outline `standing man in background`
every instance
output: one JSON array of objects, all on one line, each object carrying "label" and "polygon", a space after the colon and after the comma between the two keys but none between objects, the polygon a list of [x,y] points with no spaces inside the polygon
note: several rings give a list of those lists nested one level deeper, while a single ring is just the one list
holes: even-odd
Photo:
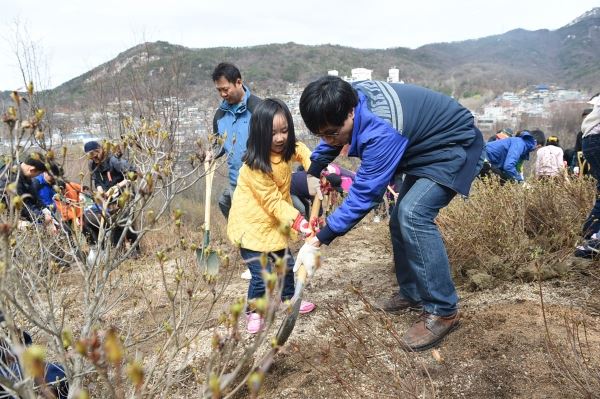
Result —
[{"label": "standing man in background", "polygon": [[229,169],[228,175],[229,181],[228,187],[224,189],[219,198],[219,207],[223,215],[228,219],[232,195],[237,183],[240,168],[242,164],[242,157],[246,150],[246,144],[248,137],[249,120],[254,109],[262,100],[254,95],[250,91],[243,83],[241,73],[237,67],[229,63],[219,63],[213,72],[212,77],[216,89],[222,99],[222,101],[213,118],[213,134],[224,139],[223,144],[218,146],[215,153],[208,154],[208,160],[226,155]]},{"label": "standing man in background", "polygon": [[[237,185],[239,170],[243,164],[242,157],[245,153],[248,136],[250,119],[254,109],[262,100],[256,96],[244,85],[240,71],[235,65],[228,63],[219,63],[212,73],[212,79],[222,101],[213,118],[213,134],[224,139],[222,145],[218,145],[213,149],[216,153],[210,152],[206,155],[208,161],[226,155],[228,166],[228,184],[221,194],[218,201],[220,212],[228,219],[233,193]],[[251,279],[250,271],[246,270],[241,277],[245,279]]]}]

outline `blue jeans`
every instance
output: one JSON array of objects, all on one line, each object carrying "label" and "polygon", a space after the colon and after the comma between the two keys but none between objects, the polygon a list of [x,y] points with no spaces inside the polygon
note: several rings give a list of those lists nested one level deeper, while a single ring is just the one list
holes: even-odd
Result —
[{"label": "blue jeans", "polygon": [[[265,292],[265,285],[262,276],[262,268],[260,262],[260,258],[261,252],[254,251],[244,248],[240,248],[241,256],[251,273],[251,279],[249,283],[248,294],[248,300],[264,296]],[[282,300],[292,299],[295,287],[293,268],[294,264],[294,260],[289,249],[268,253],[267,271],[271,271],[272,264],[277,257],[282,257],[288,253],[286,273],[284,279],[284,286],[281,295]]]},{"label": "blue jeans", "polygon": [[596,134],[594,135],[587,136],[582,139],[582,146],[583,154],[590,167],[590,173],[596,180],[596,201],[588,217],[583,225],[583,234],[585,238],[589,238],[593,234],[600,230],[600,135]]},{"label": "blue jeans", "polygon": [[456,193],[452,190],[438,184],[431,180],[407,175],[403,181],[401,175],[395,177],[395,185],[398,189],[398,201],[391,215],[389,224],[392,242],[396,275],[401,295],[414,302],[421,302],[426,312],[441,316],[453,315],[458,310],[458,296],[451,277],[448,257],[441,234],[434,220],[438,214],[440,209],[448,205]]}]

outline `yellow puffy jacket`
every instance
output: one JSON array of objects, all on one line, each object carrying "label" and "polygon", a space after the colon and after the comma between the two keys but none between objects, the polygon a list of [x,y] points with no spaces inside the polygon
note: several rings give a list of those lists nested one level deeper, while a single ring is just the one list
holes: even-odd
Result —
[{"label": "yellow puffy jacket", "polygon": [[301,163],[306,171],[310,166],[310,158],[311,152],[305,144],[297,141],[295,154],[289,162],[284,162],[279,154],[271,153],[271,161],[272,173],[268,174],[258,170],[251,170],[245,163],[240,169],[237,185],[233,195],[231,208],[228,219],[227,233],[230,240],[234,243],[240,243],[243,248],[260,252],[268,252],[281,250],[288,247],[288,237],[279,230],[281,225],[291,225],[300,213],[292,205],[290,193],[292,166],[294,161]]}]

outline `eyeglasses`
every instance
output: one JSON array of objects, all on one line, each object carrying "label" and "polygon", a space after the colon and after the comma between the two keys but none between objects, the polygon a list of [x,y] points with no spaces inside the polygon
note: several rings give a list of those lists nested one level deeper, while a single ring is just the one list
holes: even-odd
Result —
[{"label": "eyeglasses", "polygon": [[337,128],[335,129],[337,130],[323,132],[315,133],[315,136],[323,138],[324,137],[334,137],[339,135],[341,130],[341,127]]}]

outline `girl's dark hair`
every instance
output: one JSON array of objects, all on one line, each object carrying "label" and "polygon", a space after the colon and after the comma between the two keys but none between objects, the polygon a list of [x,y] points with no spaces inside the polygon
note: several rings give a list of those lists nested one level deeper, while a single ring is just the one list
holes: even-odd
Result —
[{"label": "girl's dark hair", "polygon": [[288,136],[282,156],[283,161],[287,162],[291,160],[295,152],[296,140],[292,115],[285,103],[277,99],[266,98],[254,110],[251,117],[246,152],[241,160],[253,170],[259,170],[265,173],[271,173],[272,170],[270,157],[273,137],[273,120],[276,114],[280,114],[284,116],[287,122],[288,128]]},{"label": "girl's dark hair", "polygon": [[358,105],[358,96],[356,92],[349,83],[338,77],[332,76],[326,76],[312,82],[304,89],[299,102],[300,113],[307,127],[313,134],[317,134],[320,129],[326,126],[337,127],[341,127],[354,107]]}]

